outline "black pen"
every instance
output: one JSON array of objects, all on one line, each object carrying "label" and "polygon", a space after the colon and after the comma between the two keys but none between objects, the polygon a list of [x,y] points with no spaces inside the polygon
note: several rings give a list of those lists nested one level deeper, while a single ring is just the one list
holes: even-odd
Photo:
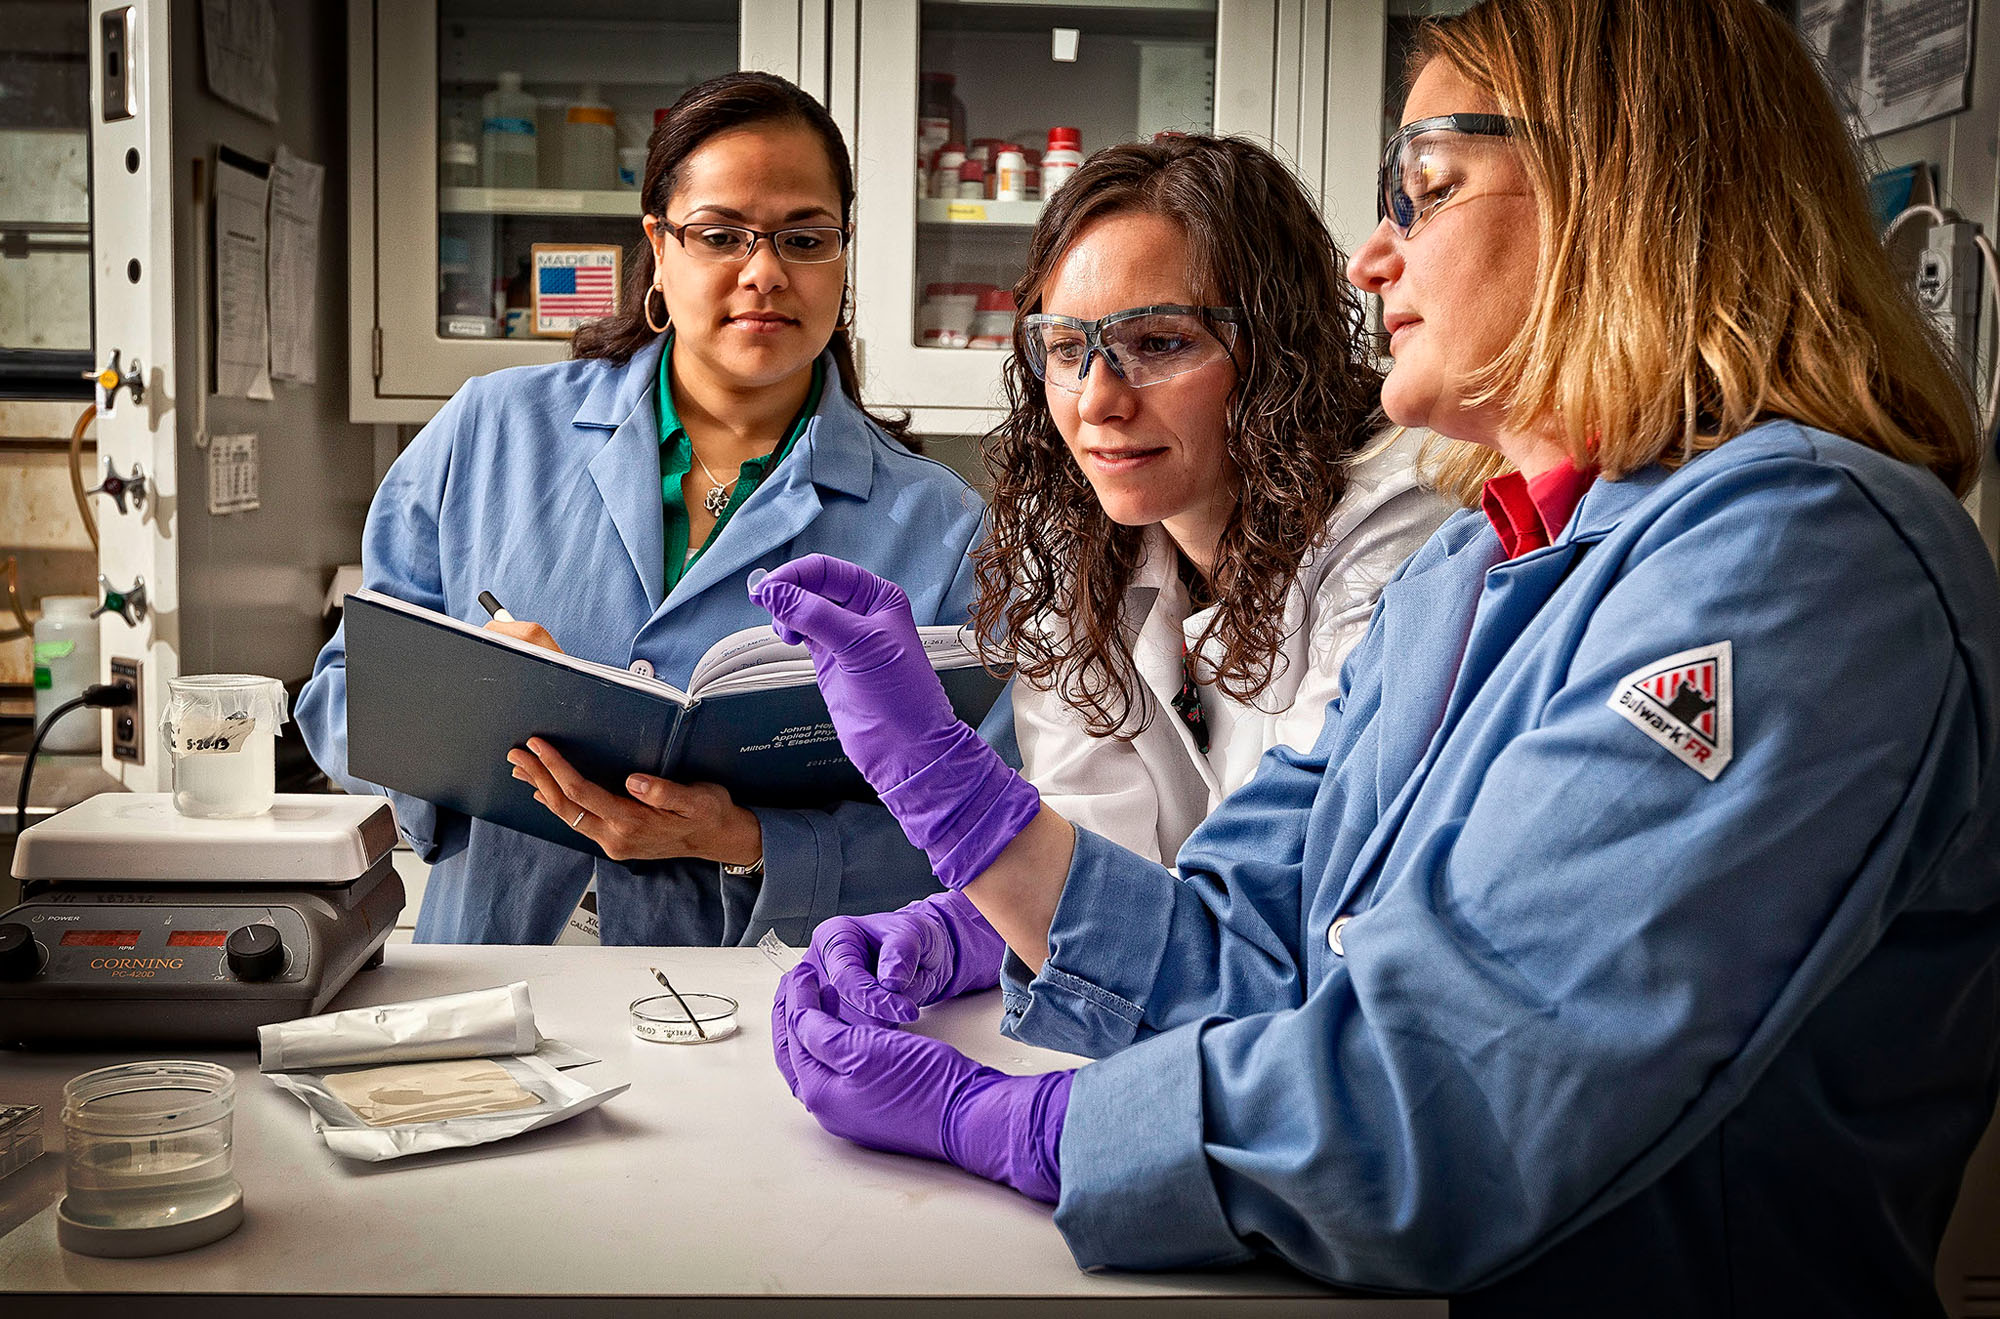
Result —
[{"label": "black pen", "polygon": [[517,621],[497,599],[490,591],[482,590],[478,596],[478,601],[494,621],[507,622],[513,622]]}]

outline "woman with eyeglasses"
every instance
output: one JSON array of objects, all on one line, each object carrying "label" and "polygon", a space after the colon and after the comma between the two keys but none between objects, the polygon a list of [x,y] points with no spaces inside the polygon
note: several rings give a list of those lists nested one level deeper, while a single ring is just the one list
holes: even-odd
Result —
[{"label": "woman with eyeglasses", "polygon": [[[1310,748],[1340,687],[1340,664],[1365,631],[1379,590],[1447,515],[1450,506],[1418,479],[1425,434],[1381,424],[1379,375],[1360,343],[1361,300],[1342,275],[1344,260],[1299,181],[1270,152],[1245,140],[1180,134],[1097,151],[1049,202],[1030,243],[1014,351],[1006,368],[1011,413],[988,439],[986,462],[994,482],[974,613],[983,635],[1007,639],[1014,668],[1013,711],[1023,773],[1064,819],[1168,865],[1190,833],[1277,745]],[[910,944],[943,938],[961,950],[949,985],[957,992],[997,984],[1004,945],[961,896],[943,892],[899,912],[826,921],[808,957],[879,1020],[911,1020],[946,984],[902,984],[892,970]],[[873,972],[887,958],[889,992]]]},{"label": "woman with eyeglasses", "polygon": [[2000,583],[1963,507],[1982,449],[1965,393],[1877,241],[1845,122],[1792,29],[1759,0],[1492,0],[1419,29],[1404,120],[1382,168],[1383,219],[1349,265],[1355,284],[1382,299],[1394,362],[1382,396],[1390,417],[1487,447],[1494,471],[1483,504],[1449,520],[1388,587],[1313,748],[1277,751],[1186,843],[1172,872],[1068,823],[951,716],[911,651],[900,600],[870,573],[820,557],[783,567],[756,588],[783,630],[807,637],[845,745],[938,868],[1010,943],[1007,1014],[1017,1037],[1100,1059],[1076,1071],[1012,1077],[850,1011],[811,965],[788,974],[773,1016],[780,1070],[821,1124],[860,1143],[947,1160],[1048,1201],[1080,1265],[1175,1269],[1272,1256],[1346,1286],[1453,1293],[1453,1315],[1942,1314],[1932,1270],[1965,1164],[1993,1114],[2000,1043]]},{"label": "woman with eyeglasses", "polygon": [[1037,228],[1021,288],[1023,312],[1007,377],[1013,410],[988,444],[994,488],[976,612],[986,634],[1010,637],[1016,670],[1015,717],[1024,773],[1063,816],[1152,859],[1170,863],[1185,839],[1275,744],[1309,748],[1339,687],[1339,665],[1364,632],[1380,588],[1447,515],[1448,504],[1418,481],[1421,433],[1381,426],[1378,374],[1362,345],[1360,298],[1341,276],[1344,261],[1302,186],[1268,151],[1244,141],[1188,135],[1100,150],[1057,194]]},{"label": "woman with eyeglasses", "polygon": [[[578,333],[568,363],[506,370],[468,382],[394,464],[372,505],[362,549],[368,587],[482,625],[484,590],[524,622],[489,624],[510,635],[685,686],[696,661],[719,638],[768,619],[745,595],[748,574],[818,550],[857,560],[906,587],[919,621],[942,624],[967,618],[982,505],[960,477],[900,444],[900,430],[862,411],[846,326],[851,164],[837,128],[822,105],[772,75],[737,72],[687,91],[653,132],[643,190],[645,244],[634,253],[617,314]],[[833,913],[882,911],[937,889],[926,862],[879,805],[847,804],[825,811],[743,808],[722,787],[639,776],[608,784],[583,780],[550,744],[534,738],[510,755],[520,786],[609,861],[398,795],[394,804],[402,831],[433,865],[417,927],[420,940],[548,944],[594,909],[604,943],[713,944],[751,943],[768,928],[795,942]],[[345,775],[345,634],[326,646],[297,712],[319,764],[348,787],[375,791]]]}]

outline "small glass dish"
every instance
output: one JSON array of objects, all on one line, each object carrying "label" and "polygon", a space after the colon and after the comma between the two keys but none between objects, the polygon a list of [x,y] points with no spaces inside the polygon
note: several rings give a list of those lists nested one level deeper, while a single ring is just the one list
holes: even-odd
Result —
[{"label": "small glass dish", "polygon": [[737,1033],[737,1000],[723,996],[699,993],[686,993],[678,996],[667,994],[646,997],[634,1001],[629,1008],[632,1032],[639,1038],[650,1041],[683,1044],[711,1043]]},{"label": "small glass dish", "polygon": [[58,1241],[66,1249],[83,1254],[123,1257],[168,1253],[208,1243],[234,1230],[242,1220],[242,1191],[233,1175],[232,1138],[235,1077],[229,1069],[206,1062],[176,1060],[123,1064],[75,1076],[64,1088],[65,1195],[58,1212]]}]

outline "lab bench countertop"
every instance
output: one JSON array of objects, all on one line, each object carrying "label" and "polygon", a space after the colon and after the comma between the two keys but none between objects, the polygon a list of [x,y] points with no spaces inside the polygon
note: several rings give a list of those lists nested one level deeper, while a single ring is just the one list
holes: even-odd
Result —
[{"label": "lab bench countertop", "polygon": [[[257,1071],[254,1050],[0,1052],[0,1101],[42,1105],[47,1155],[0,1186],[0,1293],[51,1298],[0,1309],[25,1315],[131,1314],[138,1298],[149,1316],[268,1313],[279,1296],[288,1319],[361,1312],[371,1315],[895,1315],[1035,1313],[1329,1315],[1339,1318],[1445,1316],[1445,1301],[1341,1297],[1277,1265],[1186,1274],[1087,1274],[1077,1269],[1046,1207],[943,1164],[869,1151],[826,1133],[789,1093],[770,1056],[769,1014],[778,972],[756,949],[392,946],[385,966],[358,974],[331,1008],[393,1002],[527,980],[541,1032],[603,1058],[578,1075],[629,1081],[631,1088],[591,1113],[505,1142],[372,1164],[338,1158],[311,1131],[306,1107]],[[245,1223],[229,1238],[183,1254],[127,1261],[73,1255],[56,1246],[54,1206],[61,1193],[60,1087],[75,1074],[119,1061],[177,1056],[211,1059],[238,1072],[233,1163],[245,1197]],[[629,1034],[628,1003],[660,992],[646,968],[659,965],[681,990],[727,994],[741,1003],[737,1035],[707,1045],[652,1044]],[[1039,1072],[1078,1061],[999,1036],[997,992],[933,1007],[917,1026],[1004,1070]]]}]

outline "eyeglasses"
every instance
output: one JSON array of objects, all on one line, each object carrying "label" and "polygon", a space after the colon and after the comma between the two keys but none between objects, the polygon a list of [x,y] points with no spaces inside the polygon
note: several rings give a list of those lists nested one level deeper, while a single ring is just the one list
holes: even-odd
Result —
[{"label": "eyeglasses", "polygon": [[1163,304],[1124,309],[1093,321],[1040,313],[1022,317],[1021,334],[1027,364],[1038,379],[1068,392],[1081,392],[1094,358],[1101,356],[1120,380],[1135,388],[1156,384],[1230,357],[1243,316],[1239,309]]},{"label": "eyeglasses", "polygon": [[660,225],[669,231],[687,252],[703,262],[722,264],[748,260],[759,241],[768,241],[774,253],[786,264],[817,264],[840,260],[849,237],[845,229],[832,226],[789,227],[773,231],[763,231],[743,226],[703,223],[677,225],[660,216]]},{"label": "eyeglasses", "polygon": [[1387,219],[1403,238],[1408,238],[1455,194],[1468,177],[1462,137],[1506,138],[1513,136],[1520,121],[1496,114],[1464,113],[1427,118],[1406,124],[1389,139],[1383,154],[1379,176],[1378,219]]}]

